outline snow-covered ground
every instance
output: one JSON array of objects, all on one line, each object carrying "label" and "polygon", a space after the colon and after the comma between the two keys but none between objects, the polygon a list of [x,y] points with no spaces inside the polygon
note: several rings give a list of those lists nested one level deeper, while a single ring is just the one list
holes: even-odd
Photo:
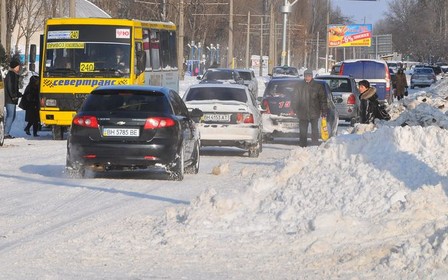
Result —
[{"label": "snow-covered ground", "polygon": [[[188,175],[183,182],[166,181],[159,175],[119,173],[89,179],[69,179],[64,175],[65,141],[50,141],[49,132],[41,132],[41,138],[24,137],[22,111],[15,125],[14,134],[22,137],[6,141],[0,152],[0,278],[5,279],[355,279],[446,279],[448,272],[448,155],[448,78],[429,88],[413,90],[407,98],[390,106],[392,121],[341,129],[340,135],[317,147],[300,148],[292,143],[266,144],[259,159],[250,158],[233,149],[202,149],[200,174]],[[181,94],[193,80],[188,78],[181,86]],[[260,96],[265,87],[260,80]]]}]

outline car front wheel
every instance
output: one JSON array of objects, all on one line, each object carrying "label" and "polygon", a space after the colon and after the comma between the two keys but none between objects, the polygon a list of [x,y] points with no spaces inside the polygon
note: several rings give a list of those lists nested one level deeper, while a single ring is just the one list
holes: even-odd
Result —
[{"label": "car front wheel", "polygon": [[197,174],[199,170],[200,160],[200,149],[199,144],[196,144],[192,157],[192,164],[185,169],[185,173],[190,174]]},{"label": "car front wheel", "polygon": [[185,167],[184,164],[184,145],[182,144],[181,148],[174,162],[173,162],[170,172],[171,170],[171,179],[177,181],[182,181],[184,178]]}]

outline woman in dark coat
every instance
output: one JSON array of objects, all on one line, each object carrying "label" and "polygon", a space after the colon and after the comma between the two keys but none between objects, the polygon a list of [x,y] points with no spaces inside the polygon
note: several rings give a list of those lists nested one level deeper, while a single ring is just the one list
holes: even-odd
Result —
[{"label": "woman in dark coat", "polygon": [[26,112],[25,119],[28,123],[24,130],[27,135],[31,135],[30,131],[31,125],[33,128],[33,136],[39,136],[37,133],[39,126],[40,120],[39,111],[40,107],[39,100],[39,76],[32,76],[28,85],[25,90],[23,97],[24,105]]},{"label": "woman in dark coat", "polygon": [[403,70],[404,69],[399,69],[397,74],[396,75],[396,81],[397,99],[399,100],[403,98],[404,97],[408,87],[406,76]]}]

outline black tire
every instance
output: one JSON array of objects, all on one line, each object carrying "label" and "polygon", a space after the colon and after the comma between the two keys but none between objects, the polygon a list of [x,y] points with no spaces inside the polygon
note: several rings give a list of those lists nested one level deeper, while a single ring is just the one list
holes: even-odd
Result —
[{"label": "black tire", "polygon": [[182,181],[184,178],[185,169],[184,162],[184,145],[182,144],[181,148],[173,164],[172,165],[170,172],[171,172],[171,179],[177,181]]},{"label": "black tire", "polygon": [[67,152],[66,162],[66,166],[65,171],[68,177],[73,178],[84,178],[85,176],[85,169],[81,164],[77,162],[73,162],[70,158],[69,152],[68,154]]},{"label": "black tire", "polygon": [[248,151],[248,153],[249,157],[254,158],[255,158],[259,157],[260,151],[261,153],[262,141],[260,141],[255,145],[251,146]]},{"label": "black tire", "polygon": [[271,143],[273,142],[273,138],[271,134],[266,134],[262,135],[262,142],[265,143]]},{"label": "black tire", "polygon": [[0,121],[0,146],[3,146],[4,142],[5,131],[4,130],[4,122],[2,118]]},{"label": "black tire", "polygon": [[200,160],[200,151],[199,144],[197,144],[194,149],[192,157],[192,164],[188,166],[185,170],[185,173],[188,174],[196,174],[199,172]]},{"label": "black tire", "polygon": [[63,140],[64,128],[63,126],[53,125],[52,126],[52,136],[53,140]]}]

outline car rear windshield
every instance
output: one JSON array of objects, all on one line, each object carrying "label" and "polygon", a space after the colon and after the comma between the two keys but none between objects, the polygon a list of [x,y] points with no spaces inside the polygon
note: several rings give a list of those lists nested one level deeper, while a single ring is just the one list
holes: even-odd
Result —
[{"label": "car rear windshield", "polygon": [[144,93],[138,92],[120,92],[114,91],[108,92],[102,91],[90,94],[83,105],[82,110],[85,111],[136,111],[162,113],[171,113],[171,107],[165,95],[159,92]]},{"label": "car rear windshield", "polygon": [[247,97],[246,93],[244,89],[234,88],[220,88],[207,87],[203,88],[194,88],[190,89],[186,97],[186,101],[203,100],[213,100],[230,101],[232,100],[242,102],[247,102]]},{"label": "car rear windshield", "polygon": [[343,78],[328,78],[322,77],[324,78],[319,78],[317,79],[325,81],[328,84],[332,92],[352,92],[352,87],[349,79]]},{"label": "car rear windshield", "polygon": [[385,79],[386,75],[386,69],[384,64],[379,62],[371,61],[358,61],[354,62],[344,62],[343,67],[343,75],[350,75],[357,79]]},{"label": "car rear windshield", "polygon": [[211,80],[230,80],[234,79],[231,71],[209,71],[204,75],[204,79]]},{"label": "car rear windshield", "polygon": [[417,74],[432,74],[434,73],[433,69],[429,68],[415,68],[415,69],[414,73]]},{"label": "car rear windshield", "polygon": [[252,76],[250,72],[239,72],[240,77],[245,80],[252,80]]},{"label": "car rear windshield", "polygon": [[299,82],[297,81],[282,81],[278,80],[280,81],[271,81],[268,85],[265,91],[264,95],[265,99],[267,97],[291,97],[296,94],[298,88]]},{"label": "car rear windshield", "polygon": [[297,76],[298,74],[298,70],[296,68],[288,67],[275,67],[273,70],[273,74],[284,75],[292,75]]}]

